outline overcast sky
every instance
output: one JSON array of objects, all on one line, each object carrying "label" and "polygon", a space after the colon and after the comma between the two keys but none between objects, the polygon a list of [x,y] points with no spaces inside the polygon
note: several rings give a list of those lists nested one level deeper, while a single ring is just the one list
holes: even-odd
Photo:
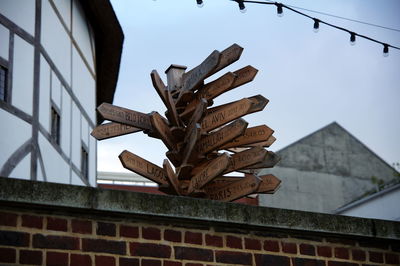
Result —
[{"label": "overcast sky", "polygon": [[[240,13],[236,3],[228,0],[204,0],[204,8],[198,8],[195,0],[143,0],[139,1],[115,0],[112,3],[125,35],[119,79],[113,104],[146,113],[157,111],[163,115],[165,108],[152,86],[150,72],[156,68],[166,84],[165,71],[171,63],[185,65],[190,69],[198,65],[215,49],[222,51],[235,42],[244,48],[241,59],[208,79],[212,80],[229,71],[234,71],[250,64],[259,70],[254,81],[218,97],[214,105],[222,104],[259,94],[271,100],[264,111],[244,117],[251,126],[265,124],[274,129],[277,140],[269,149],[276,151],[323,127],[335,120],[388,163],[400,162],[400,51],[391,49],[387,58],[382,56],[383,46],[358,38],[354,47],[350,45],[349,34],[321,25],[318,33],[313,33],[313,21],[284,9],[284,17],[277,17],[276,6],[247,4],[247,13]],[[394,0],[377,1],[373,0],[338,0],[334,1],[292,0],[283,3],[389,27],[400,29],[400,1]],[[161,166],[167,150],[161,142],[141,133],[98,142],[98,171],[125,171],[118,159],[119,152],[126,149]],[[400,46],[400,32],[383,29],[304,11],[312,16],[396,46]]]}]

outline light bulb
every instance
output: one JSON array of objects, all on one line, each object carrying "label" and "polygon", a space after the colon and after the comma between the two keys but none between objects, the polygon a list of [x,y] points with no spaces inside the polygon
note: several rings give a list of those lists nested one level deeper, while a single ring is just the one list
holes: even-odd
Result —
[{"label": "light bulb", "polygon": [[201,0],[196,0],[197,2],[197,7],[202,8],[204,5],[203,1]]},{"label": "light bulb", "polygon": [[238,1],[239,8],[241,13],[245,13],[247,10],[243,2],[243,0],[238,0],[237,3]]},{"label": "light bulb", "polygon": [[246,13],[247,11],[247,9],[245,8],[241,9],[240,10],[241,13]]},{"label": "light bulb", "polygon": [[283,7],[281,3],[277,3],[276,6],[277,4],[277,16],[279,17],[283,17]]},{"label": "light bulb", "polygon": [[351,34],[350,39],[350,45],[354,46],[356,43],[356,34],[353,32],[349,33]]},{"label": "light bulb", "polygon": [[384,44],[383,52],[383,56],[386,57],[390,56],[389,55],[389,48],[388,44]]},{"label": "light bulb", "polygon": [[314,19],[314,23],[313,30],[316,34],[319,30],[319,20],[318,19]]}]

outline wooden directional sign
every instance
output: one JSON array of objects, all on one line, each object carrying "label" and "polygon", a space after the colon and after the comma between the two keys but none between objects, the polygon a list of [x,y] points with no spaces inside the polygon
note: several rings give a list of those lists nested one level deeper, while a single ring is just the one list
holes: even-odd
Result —
[{"label": "wooden directional sign", "polygon": [[202,187],[224,171],[227,166],[228,166],[229,156],[226,152],[224,154],[214,159],[205,167],[191,179],[188,190],[188,194],[192,193],[195,190],[202,188]]},{"label": "wooden directional sign", "polygon": [[277,189],[282,181],[278,179],[278,178],[271,174],[267,174],[269,175],[258,176],[261,180],[259,187],[256,192],[259,193],[274,193]]},{"label": "wooden directional sign", "polygon": [[201,99],[198,104],[186,128],[186,135],[184,141],[185,142],[187,142],[187,138],[195,127],[195,126],[197,123],[201,123],[202,118],[207,106],[207,102],[205,99]]},{"label": "wooden directional sign", "polygon": [[[251,107],[247,113],[248,114],[260,111],[262,111],[265,107],[269,101],[269,100],[264,97],[260,95],[256,95],[248,98],[245,98],[252,102],[252,106]],[[236,103],[240,101],[233,101],[235,102],[228,103],[223,105],[217,106],[207,110],[207,114],[211,114],[216,112],[224,108],[227,108],[228,106],[236,104]]]},{"label": "wooden directional sign", "polygon": [[183,80],[182,91],[190,91],[194,89],[200,84],[201,84],[203,80],[207,78],[218,65],[219,64],[221,53],[216,50],[215,50],[198,66],[183,75]]},{"label": "wooden directional sign", "polygon": [[276,154],[270,151],[269,150],[263,161],[259,163],[246,167],[246,169],[255,169],[266,168],[270,168],[274,166],[279,162],[281,158]]},{"label": "wooden directional sign", "polygon": [[98,140],[102,140],[115,137],[137,132],[142,131],[142,129],[118,123],[110,122],[112,123],[107,123],[100,125],[93,129],[92,133],[90,134]]},{"label": "wooden directional sign", "polygon": [[167,175],[168,180],[171,185],[174,189],[176,193],[176,194],[181,195],[178,179],[167,159],[166,158],[163,162],[163,168]]},{"label": "wooden directional sign", "polygon": [[247,128],[243,135],[224,145],[221,149],[225,149],[235,147],[242,146],[250,144],[255,143],[266,141],[271,137],[274,131],[270,128],[265,125],[260,125],[262,126],[251,127],[253,128]]},{"label": "wooden directional sign", "polygon": [[163,102],[166,107],[168,108],[166,92],[166,87],[164,83],[156,70],[153,70],[150,75],[151,75],[151,78],[153,86],[156,90],[157,93]]},{"label": "wooden directional sign", "polygon": [[141,129],[146,130],[152,131],[152,127],[149,115],[135,111],[120,107],[112,105],[108,103],[102,103],[97,109],[100,114],[104,119],[119,123],[120,123],[136,127]]},{"label": "wooden directional sign", "polygon": [[218,200],[227,202],[232,201],[245,196],[253,193],[257,190],[260,183],[260,179],[253,175],[250,175],[238,181],[232,183],[228,185],[221,188],[215,189],[214,191],[208,190],[206,191],[208,199]]},{"label": "wooden directional sign", "polygon": [[200,139],[197,144],[195,148],[199,155],[207,153],[217,149],[233,139],[243,134],[243,133],[247,127],[248,123],[243,119],[239,119],[234,122]]},{"label": "wooden directional sign", "polygon": [[273,136],[271,136],[266,142],[262,144],[264,147],[270,147],[276,140],[277,139]]},{"label": "wooden directional sign", "polygon": [[250,149],[249,149],[232,155],[230,158],[228,167],[225,169],[224,174],[232,172],[258,163],[262,162],[267,154],[266,150],[260,147],[255,147]]},{"label": "wooden directional sign", "polygon": [[201,125],[203,132],[208,132],[240,117],[247,114],[250,109],[252,105],[252,102],[245,98],[232,104],[226,106],[213,113],[206,115],[203,120]]},{"label": "wooden directional sign", "polygon": [[252,81],[255,77],[258,71],[258,70],[253,67],[249,65],[250,66],[247,66],[234,72],[234,73],[237,77],[232,85],[232,88],[235,88],[245,84]]},{"label": "wooden directional sign", "polygon": [[232,45],[223,51],[221,52],[221,56],[220,61],[218,65],[213,72],[215,73],[219,71],[229,65],[237,61],[240,57],[242,53],[243,49],[243,48],[236,44],[234,44]]},{"label": "wooden directional sign", "polygon": [[145,177],[159,184],[163,184],[167,185],[168,183],[166,175],[164,169],[126,150],[119,155],[120,161],[125,168]]},{"label": "wooden directional sign", "polygon": [[168,114],[170,115],[170,118],[172,125],[176,126],[180,126],[182,124],[180,120],[180,118],[177,112],[174,102],[172,98],[171,92],[168,90],[167,89],[165,93],[166,95],[166,106],[168,110]]},{"label": "wooden directional sign", "polygon": [[173,136],[169,127],[161,116],[161,115],[156,112],[154,112],[151,116],[151,120],[152,126],[154,130],[169,149],[172,150],[176,149],[176,142]]}]

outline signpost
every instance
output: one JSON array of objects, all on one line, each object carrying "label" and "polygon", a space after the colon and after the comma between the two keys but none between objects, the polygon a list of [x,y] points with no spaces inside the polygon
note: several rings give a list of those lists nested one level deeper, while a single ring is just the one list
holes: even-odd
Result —
[{"label": "signpost", "polygon": [[[248,114],[263,110],[268,102],[265,97],[258,95],[210,108],[215,98],[224,93],[252,81],[259,71],[250,65],[233,72],[229,72],[205,84],[204,80],[239,59],[244,48],[234,44],[221,52],[215,50],[199,65],[185,73],[187,67],[179,65],[171,65],[167,71],[167,87],[155,69],[150,74],[153,86],[166,108],[165,117],[156,112],[146,114],[105,103],[101,104],[97,109],[102,118],[113,122],[97,126],[91,134],[99,140],[142,131],[150,136],[161,140],[168,149],[162,168],[126,150],[119,155],[119,159],[125,168],[158,183],[160,191],[171,195],[197,197],[225,201],[232,201],[256,193],[274,193],[282,182],[272,174],[258,176],[259,169],[272,167],[281,160],[275,153],[266,150],[275,140],[272,129],[265,125],[247,128],[248,124],[242,117]],[[234,171],[245,174],[242,176],[223,176]],[[231,150],[234,154],[223,153],[222,150]]]}]

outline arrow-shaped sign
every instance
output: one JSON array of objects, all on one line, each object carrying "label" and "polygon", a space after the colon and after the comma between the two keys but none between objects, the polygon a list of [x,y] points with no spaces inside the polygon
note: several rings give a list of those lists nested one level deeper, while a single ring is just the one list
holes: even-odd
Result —
[{"label": "arrow-shaped sign", "polygon": [[156,112],[154,112],[151,116],[151,120],[152,126],[154,130],[161,139],[168,149],[172,150],[176,150],[176,141],[174,138],[168,125],[162,117],[161,115]]},{"label": "arrow-shaped sign", "polygon": [[250,149],[249,149],[232,155],[230,158],[228,167],[225,169],[224,174],[243,169],[252,165],[262,162],[267,154],[266,150],[260,147],[255,147]]},{"label": "arrow-shaped sign", "polygon": [[163,164],[163,168],[167,175],[168,180],[171,185],[174,189],[176,194],[179,195],[181,195],[178,179],[169,162],[167,159],[164,159]]},{"label": "arrow-shaped sign", "polygon": [[160,167],[134,154],[126,150],[119,155],[120,161],[125,168],[145,177],[159,184],[168,185],[166,174],[163,168]]},{"label": "arrow-shaped sign", "polygon": [[279,162],[281,158],[276,154],[274,152],[268,151],[268,152],[263,161],[259,163],[246,167],[246,169],[255,169],[266,168],[270,168],[274,166]]},{"label": "arrow-shaped sign", "polygon": [[262,126],[250,127],[252,128],[247,128],[243,135],[228,143],[224,145],[221,149],[226,149],[234,147],[243,146],[255,143],[267,141],[272,135],[274,131],[272,129],[265,125],[260,125]]},{"label": "arrow-shaped sign", "polygon": [[280,181],[278,178],[271,174],[269,174],[267,175],[260,176],[258,177],[262,180],[261,181],[260,185],[256,192],[259,193],[264,193],[271,194],[275,192],[278,188],[281,183],[281,179]]},{"label": "arrow-shaped sign", "polygon": [[213,71],[213,73],[215,73],[226,67],[235,62],[239,59],[242,53],[243,50],[244,49],[235,43],[223,51],[221,52],[221,56],[220,61],[218,65]]},{"label": "arrow-shaped sign", "polygon": [[128,109],[112,105],[108,103],[102,103],[97,109],[100,114],[104,119],[119,123],[120,123],[136,127],[145,130],[152,131],[152,127],[149,115]]},{"label": "arrow-shaped sign", "polygon": [[[262,111],[265,107],[269,101],[269,100],[264,97],[261,95],[257,95],[247,98],[245,98],[252,102],[252,105],[247,114],[250,114],[255,112]],[[207,115],[210,114],[214,113],[224,108],[226,108],[231,105],[235,104],[239,101],[235,101],[233,102],[221,105],[211,108],[207,110]]]},{"label": "arrow-shaped sign", "polygon": [[142,129],[118,123],[110,122],[112,123],[107,123],[100,125],[93,129],[91,133],[92,136],[98,140],[102,140],[119,136],[125,135],[131,133],[135,133],[141,131],[142,131]]}]

